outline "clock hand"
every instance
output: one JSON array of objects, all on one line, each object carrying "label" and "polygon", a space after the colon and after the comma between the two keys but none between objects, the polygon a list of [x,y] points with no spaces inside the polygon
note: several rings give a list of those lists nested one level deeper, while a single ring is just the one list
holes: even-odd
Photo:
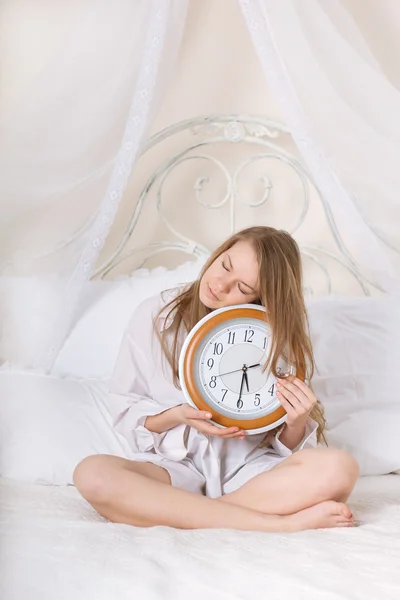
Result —
[{"label": "clock hand", "polygon": [[239,369],[237,369],[232,371],[223,373],[216,376],[216,377],[223,376],[234,373],[238,372],[243,371],[243,368]]},{"label": "clock hand", "polygon": [[245,372],[243,372],[240,388],[238,401],[237,402],[237,408],[241,409],[243,405],[243,401],[241,399],[241,397],[243,389],[243,385],[245,377]]},{"label": "clock hand", "polygon": [[[229,374],[238,372],[243,371],[243,368],[239,369],[237,369],[233,371],[228,372],[217,375],[216,377],[228,375]],[[254,364],[248,367],[245,368],[248,369],[260,366],[261,363],[256,363],[258,364]]]},{"label": "clock hand", "polygon": [[248,393],[249,391],[249,385],[248,381],[247,368],[243,373],[244,381],[246,385],[247,391]]}]

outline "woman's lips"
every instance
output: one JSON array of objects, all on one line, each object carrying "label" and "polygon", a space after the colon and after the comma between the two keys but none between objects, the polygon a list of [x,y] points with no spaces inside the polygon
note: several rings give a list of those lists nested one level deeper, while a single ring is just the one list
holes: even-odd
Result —
[{"label": "woman's lips", "polygon": [[208,284],[207,285],[207,295],[213,300],[219,301],[219,299],[212,290]]}]

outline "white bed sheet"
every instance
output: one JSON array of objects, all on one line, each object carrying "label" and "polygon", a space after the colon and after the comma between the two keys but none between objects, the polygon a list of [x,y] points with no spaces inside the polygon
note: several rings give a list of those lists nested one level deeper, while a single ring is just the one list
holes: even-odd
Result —
[{"label": "white bed sheet", "polygon": [[1,553],[0,596],[1,600],[179,600],[184,599],[229,600],[257,598],[280,600],[399,600],[400,594],[400,475],[361,478],[351,499],[351,506],[363,524],[359,528],[303,532],[296,534],[267,534],[221,530],[193,531],[179,531],[162,527],[143,529],[109,523],[96,514],[72,487],[50,487],[0,480],[1,536]]}]

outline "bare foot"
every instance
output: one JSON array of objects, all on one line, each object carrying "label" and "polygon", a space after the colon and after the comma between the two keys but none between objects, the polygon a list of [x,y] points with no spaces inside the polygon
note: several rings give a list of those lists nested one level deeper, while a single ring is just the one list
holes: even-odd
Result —
[{"label": "bare foot", "polygon": [[287,517],[289,526],[291,531],[297,531],[309,529],[316,529],[340,527],[350,527],[354,525],[354,518],[351,511],[346,504],[333,501],[324,501],[312,507],[300,511]]}]

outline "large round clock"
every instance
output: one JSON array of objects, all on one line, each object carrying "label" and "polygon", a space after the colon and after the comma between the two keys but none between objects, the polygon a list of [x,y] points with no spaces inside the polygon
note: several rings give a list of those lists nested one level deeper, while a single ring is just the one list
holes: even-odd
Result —
[{"label": "large round clock", "polygon": [[[179,364],[179,375],[182,389],[188,402],[197,409],[211,411],[213,415],[212,423],[222,427],[238,426],[250,434],[260,433],[276,427],[285,421],[286,413],[276,396],[276,379],[265,365],[272,341],[272,332],[266,321],[266,313],[265,308],[250,303],[218,309],[201,319],[189,333],[182,348]],[[294,373],[294,367],[281,360],[278,364],[278,374]]]}]

